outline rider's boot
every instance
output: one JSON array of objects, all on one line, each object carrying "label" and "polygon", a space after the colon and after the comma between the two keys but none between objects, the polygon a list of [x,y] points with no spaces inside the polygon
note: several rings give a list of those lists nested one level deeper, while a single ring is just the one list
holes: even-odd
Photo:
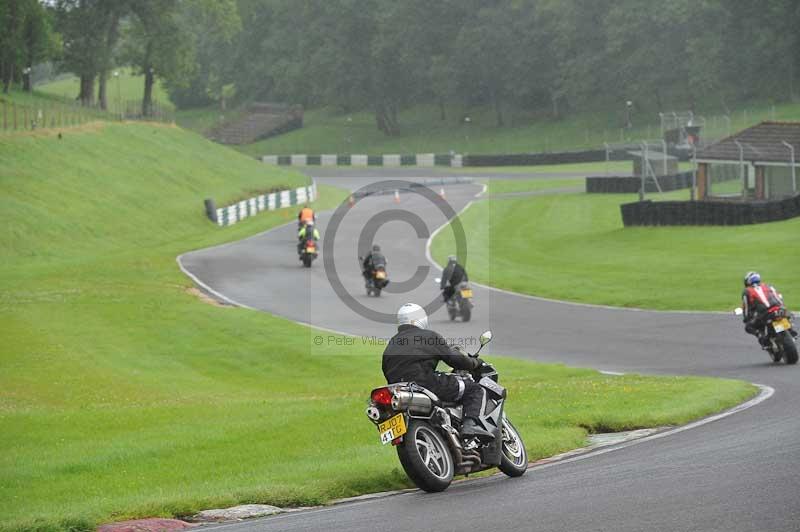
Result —
[{"label": "rider's boot", "polygon": [[461,436],[467,438],[475,437],[482,441],[490,441],[494,439],[494,435],[479,426],[474,418],[465,418],[461,428]]}]

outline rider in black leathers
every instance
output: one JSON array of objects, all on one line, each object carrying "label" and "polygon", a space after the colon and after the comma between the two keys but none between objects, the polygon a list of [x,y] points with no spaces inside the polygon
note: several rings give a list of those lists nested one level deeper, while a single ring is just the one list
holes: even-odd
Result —
[{"label": "rider in black leathers", "polygon": [[363,260],[362,265],[362,273],[365,278],[369,280],[372,276],[376,268],[381,267],[385,268],[387,262],[385,257],[381,252],[380,245],[373,245],[372,250]]},{"label": "rider in black leathers", "polygon": [[477,437],[484,440],[490,440],[495,437],[476,423],[483,399],[483,388],[473,381],[436,372],[437,365],[441,361],[456,369],[473,371],[484,363],[478,358],[469,357],[462,349],[449,346],[443,337],[437,333],[427,329],[427,316],[423,308],[411,303],[403,305],[398,312],[398,332],[390,341],[383,354],[382,369],[388,383],[405,382],[413,382],[433,392],[443,401],[463,403],[464,417],[461,434],[466,437]]},{"label": "rider in black leathers", "polygon": [[455,292],[456,287],[462,282],[468,282],[468,277],[466,271],[460,264],[458,264],[456,256],[450,256],[448,259],[448,263],[443,271],[440,283],[440,288],[442,291],[445,302],[449,301]]}]

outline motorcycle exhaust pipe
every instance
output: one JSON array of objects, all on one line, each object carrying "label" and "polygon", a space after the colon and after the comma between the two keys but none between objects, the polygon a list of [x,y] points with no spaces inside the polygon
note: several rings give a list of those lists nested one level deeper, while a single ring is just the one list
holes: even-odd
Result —
[{"label": "motorcycle exhaust pipe", "polygon": [[395,391],[392,401],[392,408],[395,410],[407,410],[412,413],[417,414],[429,414],[433,407],[431,399],[426,394],[403,391]]},{"label": "motorcycle exhaust pipe", "polygon": [[369,406],[366,410],[366,414],[370,419],[374,421],[378,421],[380,418],[380,411],[374,406]]}]

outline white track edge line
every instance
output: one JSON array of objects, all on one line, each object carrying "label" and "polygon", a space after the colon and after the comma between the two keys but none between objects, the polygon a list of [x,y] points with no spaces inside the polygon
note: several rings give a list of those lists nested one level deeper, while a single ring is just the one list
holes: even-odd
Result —
[{"label": "white track edge line", "polygon": [[748,409],[761,403],[773,396],[776,390],[769,386],[755,383],[751,383],[760,389],[759,394],[755,397],[730,409],[675,428],[605,448],[594,451],[589,451],[584,454],[534,466],[532,469],[542,469],[565,463],[568,463],[624,449],[637,444],[659,439],[679,433],[711,423]]},{"label": "white track edge line", "polygon": [[[690,423],[685,425],[618,444],[595,450],[589,450],[579,455],[555,460],[530,467],[530,471],[545,469],[563,464],[579,461],[627,448],[642,443],[663,438],[711,423],[748,409],[761,403],[774,395],[775,391],[771,386],[752,383],[760,389],[759,395],[728,410]],[[421,491],[413,488],[386,492],[376,493],[374,497],[365,499],[361,496],[339,500],[330,506],[314,508],[304,511],[287,512],[255,519],[265,519],[276,520],[297,515],[305,515],[322,513],[340,509],[345,504],[354,506],[389,497]],[[238,522],[220,526],[213,529],[221,529],[242,524]],[[484,481],[498,475],[493,475],[472,481],[477,482]]]}]

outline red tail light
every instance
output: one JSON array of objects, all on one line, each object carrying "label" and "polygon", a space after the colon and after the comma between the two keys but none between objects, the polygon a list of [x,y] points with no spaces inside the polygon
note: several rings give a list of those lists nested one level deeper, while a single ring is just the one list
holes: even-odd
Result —
[{"label": "red tail light", "polygon": [[389,389],[384,387],[373,390],[371,395],[371,399],[374,403],[387,406],[391,405],[393,395]]}]

